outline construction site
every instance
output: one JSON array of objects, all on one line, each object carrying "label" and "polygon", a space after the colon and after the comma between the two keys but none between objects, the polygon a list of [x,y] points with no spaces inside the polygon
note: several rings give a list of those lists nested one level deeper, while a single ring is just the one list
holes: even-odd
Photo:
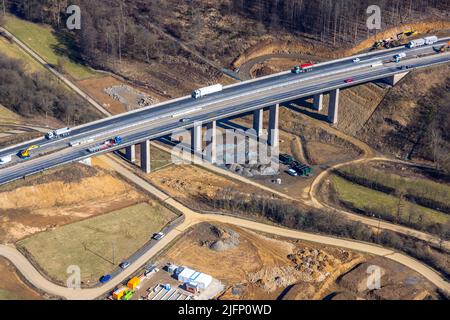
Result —
[{"label": "construction site", "polygon": [[[217,159],[251,157],[251,153],[235,154],[247,148],[247,140],[226,141],[227,132],[257,129],[258,138],[271,144],[274,113],[276,109],[277,153],[269,156],[270,163],[216,163],[206,160],[181,163],[173,151],[188,140],[175,141],[169,134],[131,144],[126,131],[101,139],[94,136],[104,129],[96,127],[92,139],[70,139],[91,122],[112,121],[107,130],[120,130],[120,117],[153,107],[163,128],[177,125],[189,132],[195,157],[195,132],[205,137],[210,126],[187,128],[196,114],[174,113],[165,120],[158,117],[168,103],[204,103],[253,79],[270,76],[309,77],[327,66],[326,62],[347,58],[352,68],[369,54],[382,54],[388,50],[424,50],[426,38],[436,37],[424,59],[448,57],[450,25],[445,19],[392,26],[377,34],[335,49],[329,45],[331,37],[322,41],[297,33],[266,28],[266,37],[257,35],[262,26],[239,15],[222,16],[215,2],[201,16],[196,10],[179,21],[171,15],[149,27],[159,50],[149,46],[145,56],[127,55],[90,66],[59,54],[68,50],[55,34],[55,25],[36,23],[8,13],[0,39],[0,55],[15,58],[29,74],[41,73],[48,89],[67,99],[74,96],[74,112],[47,112],[26,113],[0,94],[0,148],[9,148],[31,141],[14,154],[0,157],[0,178],[17,166],[19,171],[45,156],[56,162],[67,156],[57,145],[67,138],[66,150],[79,150],[86,159],[49,167],[0,185],[0,300],[37,299],[161,300],[447,300],[449,295],[450,184],[448,126],[450,67],[448,63],[409,70],[394,86],[383,79],[351,84],[360,75],[339,79],[340,85],[348,85],[339,92],[339,121],[331,122],[333,91],[320,92],[320,109],[316,94],[215,120]],[[244,26],[257,30],[233,48],[218,50],[222,41],[235,41],[237,30]],[[210,25],[210,29],[198,24],[200,39],[187,38],[184,28],[194,16]],[[68,267],[80,267],[79,292],[74,293],[67,289]],[[391,54],[386,66],[409,65],[409,57]],[[368,287],[370,272],[375,266],[380,274],[380,287]],[[205,37],[225,32],[225,37],[200,50]],[[131,133],[144,119],[130,120]],[[174,12],[183,14],[187,8],[183,1]],[[209,141],[200,141],[200,152],[207,149]],[[236,104],[244,97],[235,96]]]}]

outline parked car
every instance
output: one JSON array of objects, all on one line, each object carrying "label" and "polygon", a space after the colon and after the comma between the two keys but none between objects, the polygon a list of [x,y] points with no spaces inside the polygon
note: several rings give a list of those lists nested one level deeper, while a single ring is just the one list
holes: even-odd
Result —
[{"label": "parked car", "polygon": [[293,159],[293,157],[287,154],[280,154],[279,156],[279,160],[282,164],[289,165],[292,163]]},{"label": "parked car", "polygon": [[291,168],[286,171],[290,176],[298,176],[297,171]]},{"label": "parked car", "polygon": [[122,262],[119,266],[121,267],[119,268],[125,269],[129,267],[130,266],[130,262],[126,261]]},{"label": "parked car", "polygon": [[359,63],[361,61],[360,58],[355,58],[351,61],[353,61],[353,63]]},{"label": "parked car", "polygon": [[346,79],[344,82],[347,83],[352,83],[353,81],[353,79],[351,78]]},{"label": "parked car", "polygon": [[105,275],[101,277],[99,281],[101,282],[99,283],[104,283],[108,282],[111,278],[111,275],[107,274],[109,275]]},{"label": "parked car", "polygon": [[155,240],[159,240],[163,238],[165,235],[163,232],[159,232],[155,234],[154,234],[152,238]]}]

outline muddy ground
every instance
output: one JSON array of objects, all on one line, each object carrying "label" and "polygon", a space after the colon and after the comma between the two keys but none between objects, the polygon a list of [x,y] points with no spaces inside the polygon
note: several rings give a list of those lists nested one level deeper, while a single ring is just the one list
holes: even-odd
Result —
[{"label": "muddy ground", "polygon": [[[185,265],[211,275],[224,283],[227,287],[219,298],[224,300],[255,299],[312,299],[337,298],[345,293],[349,298],[370,299],[413,299],[438,298],[435,287],[418,274],[401,265],[384,259],[342,249],[265,235],[248,230],[228,225],[203,223],[194,227],[179,239],[157,262],[164,264],[169,262],[179,265]],[[369,265],[379,266],[383,271],[380,290],[371,291],[364,287],[368,275],[365,271]]]}]

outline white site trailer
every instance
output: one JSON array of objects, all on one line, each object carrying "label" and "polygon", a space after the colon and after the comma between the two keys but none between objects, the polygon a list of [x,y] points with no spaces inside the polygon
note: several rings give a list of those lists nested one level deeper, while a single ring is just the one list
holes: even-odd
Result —
[{"label": "white site trailer", "polygon": [[182,282],[184,283],[188,283],[192,284],[196,286],[200,289],[204,289],[208,287],[212,282],[212,276],[193,270],[187,267],[181,267],[181,273],[180,271],[177,275],[177,279]]},{"label": "white site trailer", "polygon": [[223,87],[221,84],[216,84],[214,85],[197,89],[192,92],[192,97],[196,99],[200,98],[206,95],[222,91]]}]

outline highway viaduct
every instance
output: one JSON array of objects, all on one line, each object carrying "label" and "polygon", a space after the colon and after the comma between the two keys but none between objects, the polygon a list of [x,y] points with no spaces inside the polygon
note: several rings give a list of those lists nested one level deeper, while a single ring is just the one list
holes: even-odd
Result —
[{"label": "highway viaduct", "polygon": [[[216,136],[217,121],[253,113],[253,129],[260,141],[267,138],[267,145],[274,146],[278,145],[278,125],[279,109],[283,104],[306,98],[313,98],[313,106],[318,112],[322,111],[324,94],[329,94],[328,121],[332,124],[338,123],[340,90],[374,81],[384,81],[394,85],[410,71],[417,69],[450,62],[450,53],[436,53],[433,45],[410,49],[403,47],[362,54],[317,64],[311,72],[296,74],[289,71],[238,83],[224,87],[222,91],[196,99],[189,96],[183,97],[133,111],[84,124],[73,128],[70,136],[54,140],[49,140],[42,137],[0,150],[0,157],[12,155],[13,161],[0,169],[0,184],[4,184],[57,166],[86,159],[104,153],[125,149],[126,158],[131,161],[136,161],[136,145],[140,145],[140,163],[144,172],[150,172],[150,154],[149,141],[166,136],[178,130],[187,129],[191,132],[191,145],[195,153],[202,153],[203,144],[202,129],[204,125],[211,133],[206,144],[211,153],[204,158],[216,163]],[[93,152],[88,149],[119,134],[123,142],[108,148]],[[19,151],[33,144],[40,145],[39,149],[34,150],[31,159],[21,160],[16,155]],[[263,136],[263,109],[269,109],[268,133],[267,137]],[[405,57],[398,63],[393,62],[393,55],[405,52]],[[442,38],[435,46],[447,43],[450,38]],[[360,60],[356,63],[353,61],[356,57]]]},{"label": "highway viaduct", "polygon": [[[216,163],[217,159],[217,119],[206,123],[195,123],[190,130],[190,146],[194,154],[201,155],[207,160],[212,163]],[[323,110],[323,98],[324,94],[329,94],[328,111],[327,119],[330,124],[338,124],[338,118],[340,87],[330,91],[317,93],[312,96],[313,102],[313,109],[319,112]],[[266,144],[270,146],[277,147],[279,142],[278,124],[279,120],[279,112],[280,104],[277,103],[268,107],[269,113]],[[142,170],[146,173],[151,173],[150,158],[150,139],[146,139],[138,143],[140,146],[140,165]],[[263,138],[264,129],[263,124],[264,107],[252,111],[253,123],[253,129],[256,134],[255,138],[259,139]],[[375,81],[382,81],[392,86],[396,85],[400,80],[408,74],[408,71],[394,74],[381,79]],[[129,162],[136,163],[136,144],[131,144],[125,148],[125,157]],[[203,137],[205,136],[206,146],[203,151]],[[206,137],[202,130],[204,125],[206,128],[207,132]],[[286,101],[283,103],[288,103],[291,101]],[[360,85],[365,83],[357,83]]]}]

